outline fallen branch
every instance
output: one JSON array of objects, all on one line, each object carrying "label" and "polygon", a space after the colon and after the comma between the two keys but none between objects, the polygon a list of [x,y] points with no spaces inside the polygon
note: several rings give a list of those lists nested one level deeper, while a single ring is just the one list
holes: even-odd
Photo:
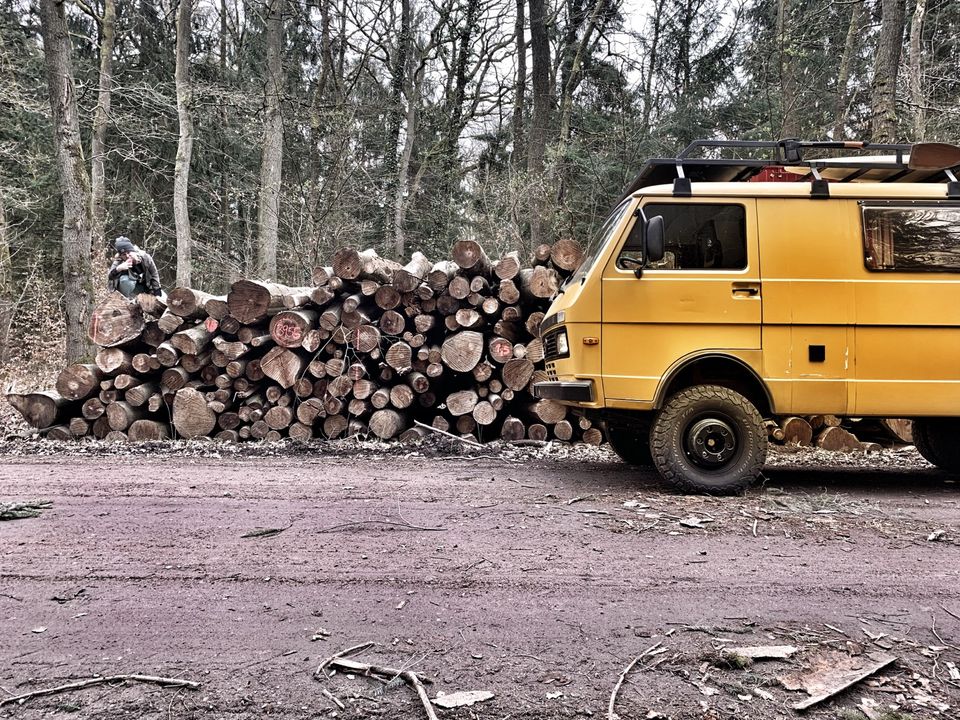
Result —
[{"label": "fallen branch", "polygon": [[375,643],[370,641],[345,649],[334,654],[322,661],[315,671],[314,676],[317,677],[321,675],[326,667],[334,661],[340,658],[346,657],[350,655],[358,653],[375,645]]},{"label": "fallen branch", "polygon": [[423,423],[419,421],[415,421],[414,424],[419,427],[425,430],[443,435],[468,445],[483,448],[483,445],[475,441],[455,435],[451,433]]},{"label": "fallen branch", "polygon": [[612,692],[608,707],[607,720],[618,720],[619,716],[614,711],[617,696],[620,688],[625,680],[626,677],[637,663],[654,651],[660,647],[663,643],[659,642],[646,650],[638,656],[622,671],[616,684]]},{"label": "fallen branch", "polygon": [[10,704],[24,702],[31,698],[56,694],[82,689],[96,685],[130,680],[145,683],[157,684],[166,687],[186,688],[194,690],[200,689],[200,683],[188,680],[132,674],[99,677],[55,687],[38,690],[0,700],[0,707]]},{"label": "fallen branch", "polygon": [[440,527],[431,527],[419,526],[404,522],[400,522],[380,520],[367,520],[365,521],[353,521],[318,530],[318,534],[334,532],[353,526],[369,524],[379,524],[402,527],[413,530],[428,531],[446,531],[446,528]]},{"label": "fallen branch", "polygon": [[341,710],[345,710],[346,706],[336,697],[326,689],[322,689],[321,693],[337,706]]},{"label": "fallen branch", "polygon": [[[329,663],[329,666],[345,671],[372,677],[377,676],[393,679],[401,676],[410,671],[383,666],[357,662],[343,658],[337,658]],[[418,676],[418,679],[425,683],[432,684],[432,680],[428,678]]]},{"label": "fallen branch", "polygon": [[399,676],[413,687],[421,701],[426,712],[428,720],[439,720],[434,710],[428,695],[426,689],[417,674],[411,671],[406,671]]},{"label": "fallen branch", "polygon": [[17,503],[0,504],[0,521],[35,518],[39,516],[43,510],[52,508],[52,501],[27,501],[29,502]]}]

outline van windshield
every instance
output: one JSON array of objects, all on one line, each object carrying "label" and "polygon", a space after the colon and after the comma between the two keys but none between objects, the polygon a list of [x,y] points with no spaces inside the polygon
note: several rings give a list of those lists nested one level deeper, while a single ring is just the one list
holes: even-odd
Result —
[{"label": "van windshield", "polygon": [[592,267],[597,257],[611,235],[622,219],[633,199],[629,196],[617,207],[593,235],[584,249],[584,259],[580,265],[562,286],[565,287],[582,279]]}]

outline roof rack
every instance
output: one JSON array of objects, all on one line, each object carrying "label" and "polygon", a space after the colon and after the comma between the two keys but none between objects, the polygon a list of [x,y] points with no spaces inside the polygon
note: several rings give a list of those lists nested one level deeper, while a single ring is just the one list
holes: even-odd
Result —
[{"label": "roof rack", "polygon": [[[702,139],[691,143],[675,158],[649,159],[624,193],[623,198],[646,186],[673,183],[675,196],[690,196],[692,192],[691,182],[741,182],[749,180],[769,167],[782,167],[801,176],[800,181],[811,181],[811,198],[829,198],[829,182],[938,182],[947,181],[947,197],[960,199],[960,182],[956,181],[960,168],[960,147],[940,143],[910,144],[887,144],[852,141],[804,141],[793,139],[765,141],[712,140]],[[806,153],[826,150],[849,151],[867,151],[883,155],[850,155],[828,158],[805,158]],[[736,150],[749,152],[753,157],[737,158],[701,157],[704,150],[711,151]],[[755,157],[764,152],[768,157]]]}]

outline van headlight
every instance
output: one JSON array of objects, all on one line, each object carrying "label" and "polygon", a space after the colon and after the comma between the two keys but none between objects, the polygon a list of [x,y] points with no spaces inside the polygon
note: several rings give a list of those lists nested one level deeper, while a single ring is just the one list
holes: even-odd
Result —
[{"label": "van headlight", "polygon": [[569,354],[569,348],[567,334],[565,330],[560,330],[557,335],[556,344],[557,353],[562,356]]}]

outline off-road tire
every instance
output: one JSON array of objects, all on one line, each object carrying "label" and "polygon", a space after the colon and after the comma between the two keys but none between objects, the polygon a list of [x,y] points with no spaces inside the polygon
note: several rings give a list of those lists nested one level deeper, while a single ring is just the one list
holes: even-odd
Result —
[{"label": "off-road tire", "polygon": [[916,448],[925,459],[939,468],[950,473],[960,474],[960,445],[958,441],[960,437],[960,418],[924,418],[913,421],[913,437]]},{"label": "off-road tire", "polygon": [[[730,494],[742,492],[759,478],[766,458],[768,443],[761,416],[751,402],[737,392],[721,386],[701,385],[687,388],[672,396],[658,414],[651,429],[650,446],[654,465],[664,479],[685,492],[713,494]],[[718,427],[730,436],[715,458],[716,465],[707,466],[698,454],[696,463],[692,458],[691,448],[697,445],[694,441],[710,435]]]},{"label": "off-road tire", "polygon": [[650,447],[650,431],[649,426],[633,427],[619,427],[608,424],[606,435],[612,449],[627,465],[650,467],[653,463]]}]

